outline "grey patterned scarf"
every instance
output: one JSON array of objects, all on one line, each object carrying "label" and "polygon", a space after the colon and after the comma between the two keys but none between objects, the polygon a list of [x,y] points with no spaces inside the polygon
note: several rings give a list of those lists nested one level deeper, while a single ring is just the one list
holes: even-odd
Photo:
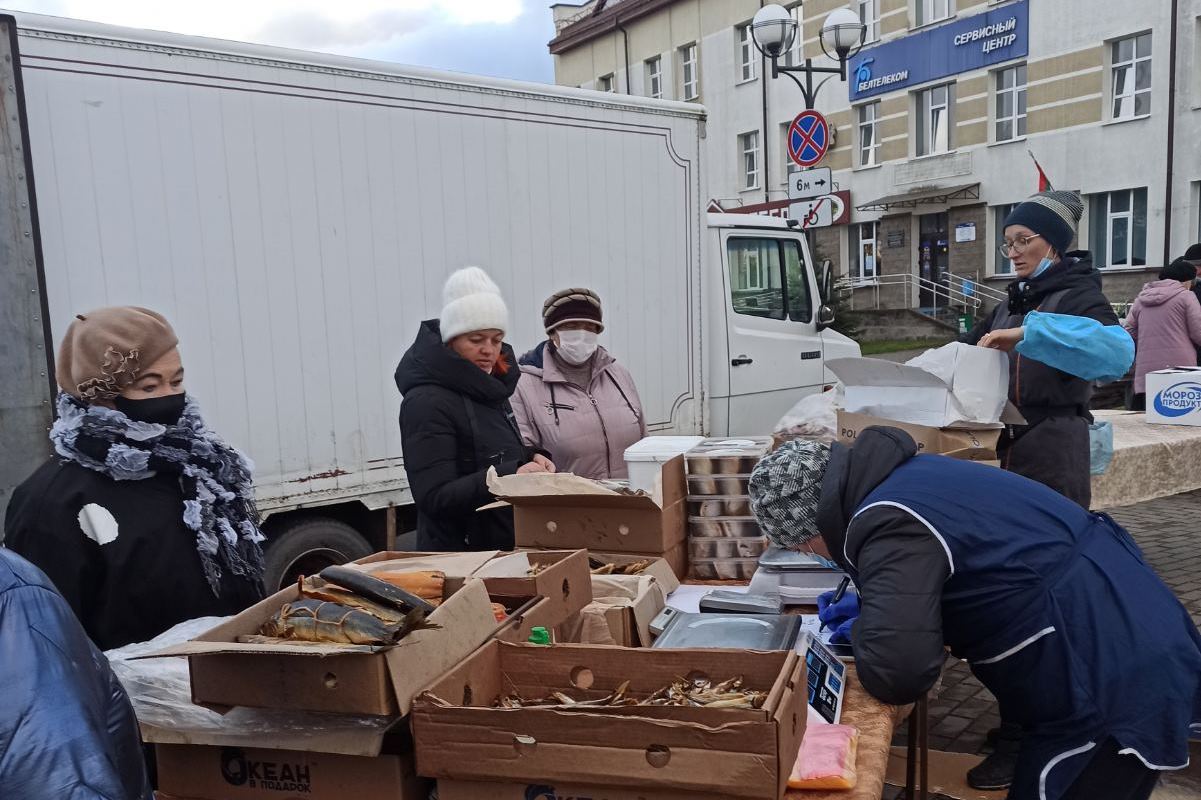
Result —
[{"label": "grey patterned scarf", "polygon": [[97,405],[87,405],[65,393],[60,393],[57,402],[58,417],[49,434],[58,455],[117,480],[142,480],[158,474],[177,475],[184,498],[183,523],[193,531],[207,581],[214,594],[219,596],[221,579],[226,571],[258,583],[263,570],[262,534],[253,500],[252,463],[205,426],[195,402],[190,396],[178,424],[171,426],[132,420],[120,411]]}]

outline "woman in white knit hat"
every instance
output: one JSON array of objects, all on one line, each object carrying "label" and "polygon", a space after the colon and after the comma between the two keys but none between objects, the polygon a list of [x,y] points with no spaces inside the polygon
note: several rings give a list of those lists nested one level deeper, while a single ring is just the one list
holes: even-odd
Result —
[{"label": "woman in white knit hat", "polygon": [[524,446],[509,402],[520,376],[512,348],[503,341],[508,325],[508,310],[497,286],[481,268],[469,267],[451,274],[443,289],[444,306],[439,318],[422,322],[416,338],[396,369],[395,380],[403,397],[400,420],[405,465],[418,514],[418,550],[445,551],[512,549],[514,544],[512,509],[476,510],[493,499],[486,486],[486,472],[493,466],[500,475],[555,471],[550,459]]}]

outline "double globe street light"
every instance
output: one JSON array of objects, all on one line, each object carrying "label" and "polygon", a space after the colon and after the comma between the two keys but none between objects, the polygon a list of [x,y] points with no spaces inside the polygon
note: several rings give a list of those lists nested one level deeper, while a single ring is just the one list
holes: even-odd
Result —
[{"label": "double globe street light", "polygon": [[[817,73],[837,75],[845,82],[847,62],[862,49],[866,33],[866,27],[857,14],[848,8],[836,9],[828,15],[820,31],[819,40],[822,50],[829,58],[838,62],[838,67],[814,67],[811,58],[806,58],[802,66],[780,66],[778,62],[780,57],[792,48],[797,36],[802,34],[789,11],[779,5],[764,5],[754,16],[751,26],[752,39],[757,49],[771,60],[773,79],[785,73],[798,85],[804,97],[807,110],[815,107],[815,95],[825,81],[813,88],[813,75]],[[805,80],[803,84],[796,74],[804,74]]]}]

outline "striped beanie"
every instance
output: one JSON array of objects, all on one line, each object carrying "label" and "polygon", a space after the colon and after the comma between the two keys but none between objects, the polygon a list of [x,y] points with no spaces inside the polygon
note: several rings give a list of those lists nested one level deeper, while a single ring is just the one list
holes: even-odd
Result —
[{"label": "striped beanie", "polygon": [[597,325],[602,333],[604,329],[601,301],[596,292],[586,288],[569,288],[558,291],[546,300],[543,307],[544,328],[548,334],[561,325],[568,322],[587,322]]},{"label": "striped beanie", "polygon": [[795,550],[819,535],[816,519],[822,484],[830,456],[830,446],[813,440],[798,439],[787,442],[761,460],[752,473],[749,484],[752,511],[769,540],[778,547]]},{"label": "striped beanie", "polygon": [[1052,190],[1034,195],[1018,205],[1004,220],[1003,229],[1013,225],[1023,225],[1044,238],[1061,255],[1067,251],[1083,214],[1084,208],[1081,198],[1076,192]]}]

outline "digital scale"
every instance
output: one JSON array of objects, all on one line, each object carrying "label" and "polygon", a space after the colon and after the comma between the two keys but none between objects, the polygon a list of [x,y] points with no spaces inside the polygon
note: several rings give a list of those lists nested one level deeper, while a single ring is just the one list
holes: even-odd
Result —
[{"label": "digital scale", "polygon": [[778,596],[783,605],[816,605],[818,596],[826,592],[835,590],[846,575],[843,571],[828,568],[817,561],[812,555],[772,546],[759,558],[759,566],[750,582],[748,593],[754,595]]},{"label": "digital scale", "polygon": [[669,615],[652,647],[661,649],[668,648],[725,648],[762,651],[789,650],[795,648],[800,633],[801,617],[793,615],[695,613],[677,611]]},{"label": "digital scale", "polygon": [[830,724],[837,724],[840,718],[845,690],[846,666],[829,648],[810,634],[806,632],[803,644],[806,662],[808,689],[808,705]]}]

